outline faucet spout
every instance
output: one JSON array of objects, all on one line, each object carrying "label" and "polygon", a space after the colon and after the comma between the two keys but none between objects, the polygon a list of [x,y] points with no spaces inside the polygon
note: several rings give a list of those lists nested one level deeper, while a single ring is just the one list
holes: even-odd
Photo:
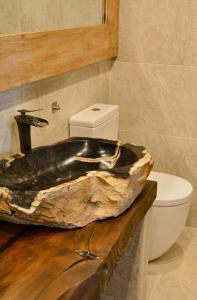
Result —
[{"label": "faucet spout", "polygon": [[49,124],[47,120],[39,118],[34,116],[28,115],[25,113],[30,112],[39,111],[37,110],[32,111],[24,110],[19,110],[18,112],[22,113],[21,114],[14,117],[17,123],[19,134],[20,144],[21,152],[24,153],[25,153],[31,150],[31,126],[38,127],[44,127],[48,125]]}]

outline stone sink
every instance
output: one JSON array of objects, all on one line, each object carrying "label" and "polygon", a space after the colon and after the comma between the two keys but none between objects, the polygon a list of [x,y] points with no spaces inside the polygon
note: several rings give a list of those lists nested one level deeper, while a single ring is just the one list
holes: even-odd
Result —
[{"label": "stone sink", "polygon": [[16,223],[42,225],[65,228],[69,228],[82,227],[93,221],[118,216],[128,209],[142,190],[152,167],[153,163],[151,156],[144,147],[128,144],[123,144],[119,141],[114,141],[101,139],[83,138],[71,138],[56,144],[42,147],[36,148],[25,154],[19,154],[7,159],[0,160],[0,219],[6,221]]}]

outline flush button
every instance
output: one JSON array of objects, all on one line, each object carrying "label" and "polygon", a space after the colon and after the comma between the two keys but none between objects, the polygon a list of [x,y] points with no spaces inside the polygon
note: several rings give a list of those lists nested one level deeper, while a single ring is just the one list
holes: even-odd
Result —
[{"label": "flush button", "polygon": [[102,109],[98,108],[94,108],[90,110],[94,111],[100,111]]}]

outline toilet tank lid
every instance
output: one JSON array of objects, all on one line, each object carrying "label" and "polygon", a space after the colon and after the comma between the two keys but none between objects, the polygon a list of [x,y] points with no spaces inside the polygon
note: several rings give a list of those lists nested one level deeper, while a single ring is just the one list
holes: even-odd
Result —
[{"label": "toilet tank lid", "polygon": [[70,125],[76,126],[89,127],[91,128],[96,127],[108,120],[119,113],[119,109],[118,105],[114,105],[102,104],[98,103],[91,106],[85,109],[70,117],[69,122]]}]

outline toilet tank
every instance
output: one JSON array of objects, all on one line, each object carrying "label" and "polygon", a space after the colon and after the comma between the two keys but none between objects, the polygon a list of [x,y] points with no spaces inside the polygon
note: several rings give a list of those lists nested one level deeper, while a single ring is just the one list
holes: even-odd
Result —
[{"label": "toilet tank", "polygon": [[75,136],[79,137],[81,136],[85,137],[100,138],[116,140],[118,139],[119,119],[119,107],[116,105],[99,104],[95,104],[81,111],[69,118],[70,135],[71,137]]}]

